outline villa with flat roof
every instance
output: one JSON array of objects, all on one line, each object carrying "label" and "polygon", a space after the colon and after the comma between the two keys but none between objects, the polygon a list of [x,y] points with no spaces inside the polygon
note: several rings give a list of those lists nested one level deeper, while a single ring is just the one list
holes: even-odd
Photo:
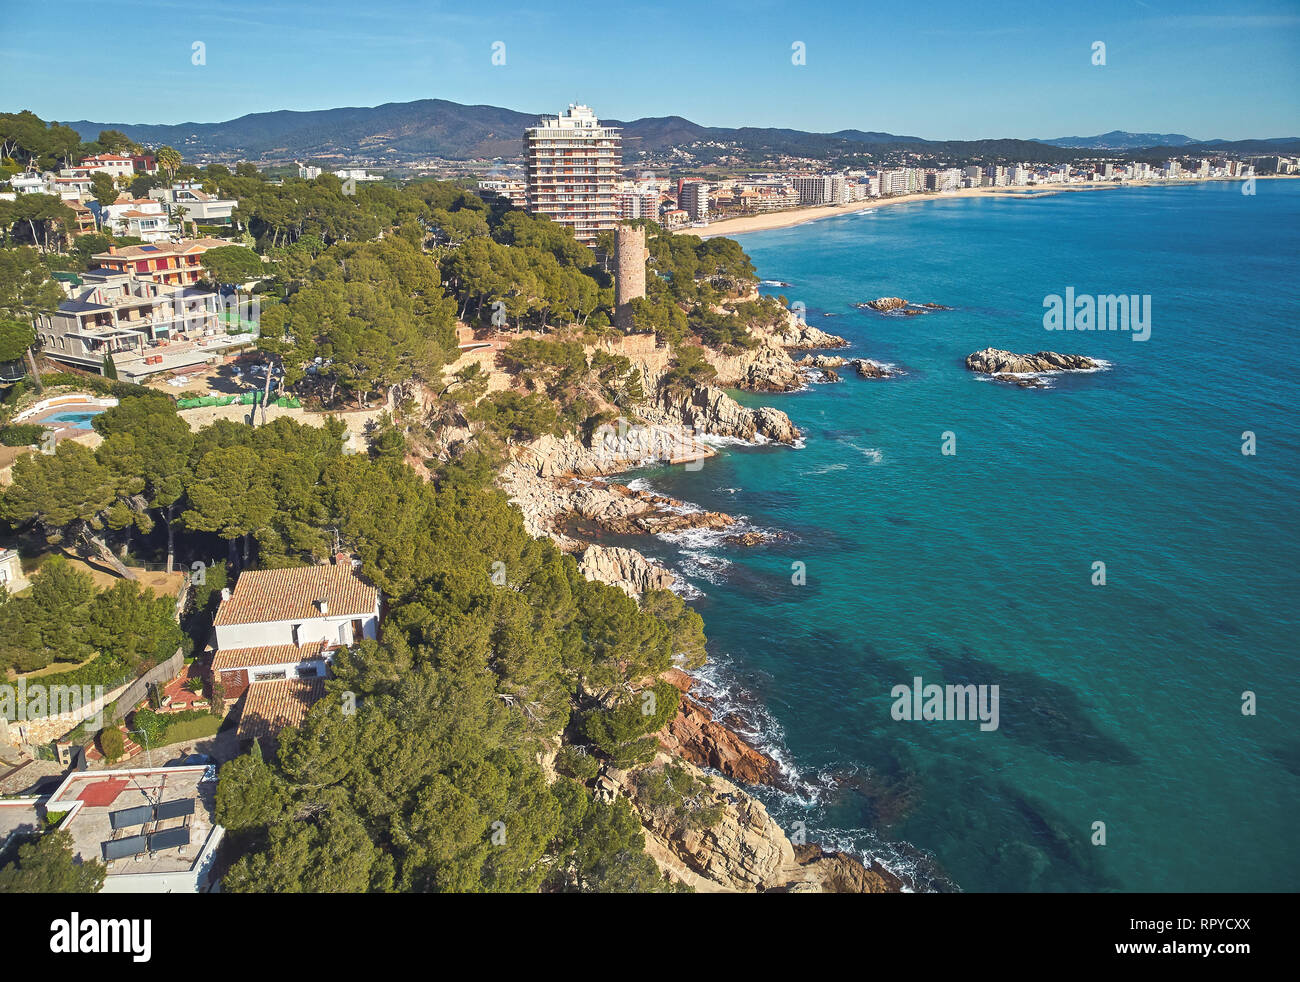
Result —
[{"label": "villa with flat roof", "polygon": [[86,282],[52,314],[39,315],[33,323],[45,357],[84,369],[102,372],[105,356],[111,354],[119,379],[138,382],[149,375],[217,362],[232,350],[252,343],[256,335],[249,329],[231,335],[226,328],[228,316],[221,294],[195,287],[166,285],[128,273],[96,276],[87,273]]},{"label": "villa with flat roof", "polygon": [[83,861],[99,861],[108,867],[102,893],[196,893],[209,889],[211,868],[225,830],[215,820],[216,767],[209,765],[184,766],[96,771],[72,771],[44,804],[47,815],[64,815],[59,827],[72,835],[74,856]]}]

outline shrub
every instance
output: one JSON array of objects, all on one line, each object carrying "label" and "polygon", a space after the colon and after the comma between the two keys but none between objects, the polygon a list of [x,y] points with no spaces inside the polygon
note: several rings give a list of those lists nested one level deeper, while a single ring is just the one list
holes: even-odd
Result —
[{"label": "shrub", "polygon": [[125,753],[125,741],[122,733],[118,728],[110,726],[100,731],[98,738],[99,746],[106,759],[111,763],[116,763]]},{"label": "shrub", "polygon": [[599,769],[599,764],[595,758],[588,754],[583,753],[571,745],[565,744],[560,748],[555,761],[556,770],[560,773],[584,782],[590,780],[595,777]]}]

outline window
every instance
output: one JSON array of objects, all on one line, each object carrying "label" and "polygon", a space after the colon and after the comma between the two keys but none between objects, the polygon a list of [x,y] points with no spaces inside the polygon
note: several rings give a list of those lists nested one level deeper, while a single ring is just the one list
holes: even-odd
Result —
[{"label": "window", "polygon": [[279,680],[284,680],[287,676],[286,670],[271,670],[254,673],[252,681],[257,682]]},{"label": "window", "polygon": [[319,667],[315,665],[305,665],[298,668],[297,673],[297,678],[315,678],[319,676]]}]

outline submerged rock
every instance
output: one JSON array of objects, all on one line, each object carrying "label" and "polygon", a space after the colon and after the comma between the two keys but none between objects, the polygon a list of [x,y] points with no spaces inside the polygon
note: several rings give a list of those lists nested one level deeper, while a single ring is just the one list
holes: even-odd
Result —
[{"label": "submerged rock", "polygon": [[1004,374],[1000,374],[991,376],[996,381],[1011,384],[1024,388],[1047,388],[1048,386],[1044,380],[1036,376],[1027,376],[1023,377],[1014,375]]},{"label": "submerged rock", "polygon": [[950,307],[933,302],[915,303],[899,297],[883,297],[854,305],[860,309],[871,309],[881,313],[898,313],[904,316],[916,316],[938,310],[950,310]]}]

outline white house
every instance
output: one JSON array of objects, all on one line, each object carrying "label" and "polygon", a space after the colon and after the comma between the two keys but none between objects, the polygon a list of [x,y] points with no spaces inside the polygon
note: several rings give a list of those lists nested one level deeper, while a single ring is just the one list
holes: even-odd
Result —
[{"label": "white house", "polygon": [[134,175],[135,169],[134,159],[130,156],[119,154],[105,153],[87,157],[82,160],[78,169],[83,170],[87,173],[104,173],[114,177],[130,177]]},{"label": "white house", "polygon": [[178,232],[178,227],[172,223],[161,202],[149,198],[120,198],[110,205],[98,205],[101,222],[110,230],[118,235],[135,236],[146,242],[155,242],[168,239]]},{"label": "white house", "polygon": [[240,695],[251,687],[298,679],[323,679],[336,649],[379,636],[381,601],[379,591],[362,579],[346,557],[340,556],[333,565],[242,572],[232,592],[222,600],[214,620],[215,646],[211,661],[212,675],[220,677],[227,700]]},{"label": "white house", "polygon": [[24,589],[30,584],[23,572],[19,554],[15,549],[0,549],[0,585],[12,595]]},{"label": "white house", "polygon": [[204,192],[199,184],[194,182],[181,182],[171,187],[154,189],[149,192],[149,197],[162,203],[173,214],[178,214],[177,208],[184,209],[184,221],[202,225],[232,225],[232,212],[239,202],[234,199],[222,199]]}]

